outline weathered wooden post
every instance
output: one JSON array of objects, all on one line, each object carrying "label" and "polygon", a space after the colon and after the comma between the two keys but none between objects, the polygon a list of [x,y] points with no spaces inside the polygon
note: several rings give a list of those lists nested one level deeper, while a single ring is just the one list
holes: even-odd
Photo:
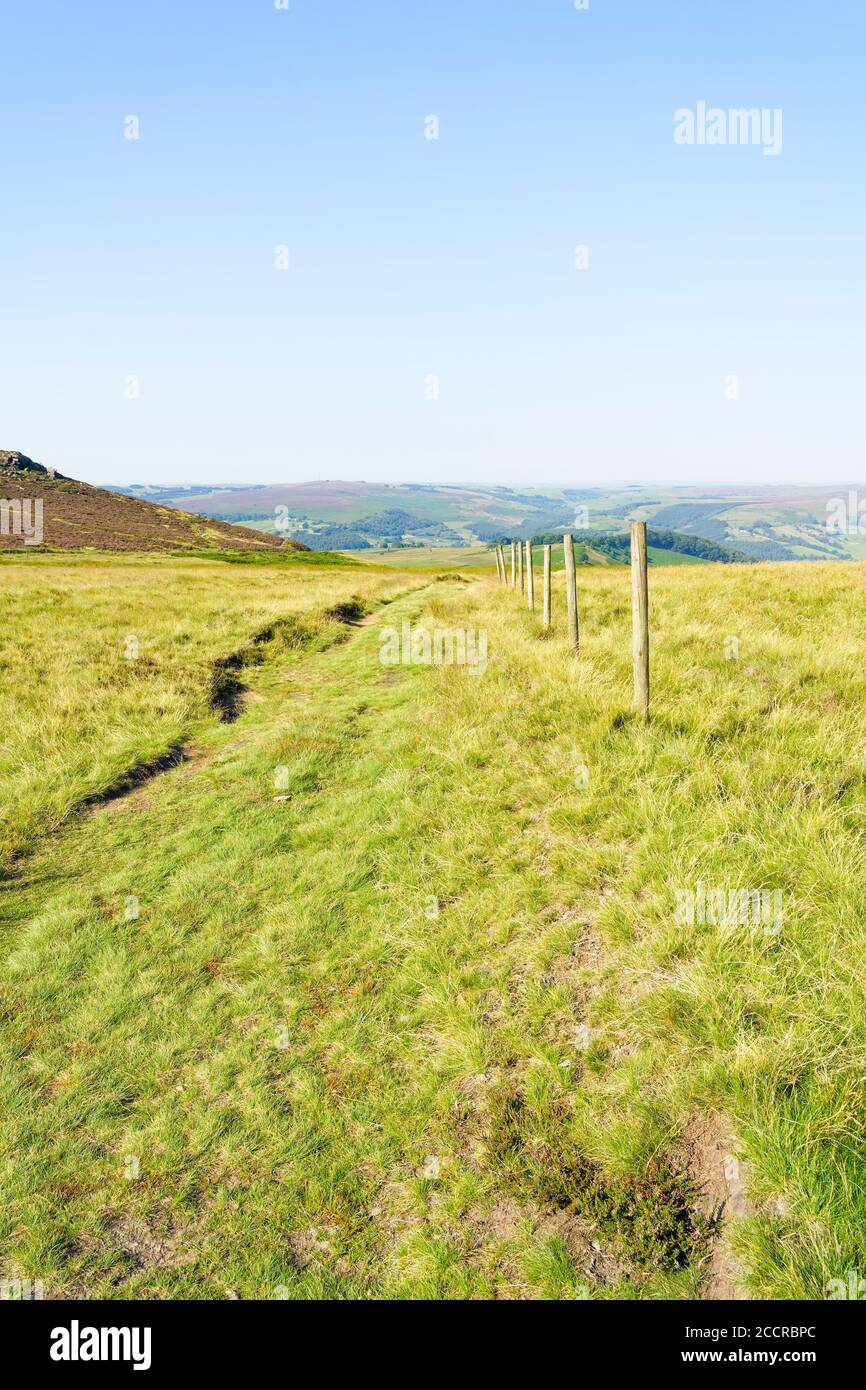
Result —
[{"label": "weathered wooden post", "polygon": [[501,571],[501,581],[503,585],[507,587],[508,580],[507,577],[507,571],[504,547],[500,542],[498,548]]},{"label": "weathered wooden post", "polygon": [[502,567],[502,560],[499,543],[496,543],[495,548],[495,558],[498,581],[501,585],[504,581],[504,577]]},{"label": "weathered wooden post", "polygon": [[527,581],[526,585],[527,601],[527,605],[530,610],[534,609],[534,583],[532,541],[528,539],[525,544],[526,550],[526,567]]},{"label": "weathered wooden post", "polygon": [[510,585],[513,590],[516,586],[516,542],[512,539],[511,546],[511,580]]},{"label": "weathered wooden post", "polygon": [[522,544],[518,541],[518,568],[519,586],[521,594],[523,594],[525,587],[524,564],[523,548]]},{"label": "weathered wooden post", "polygon": [[546,543],[543,547],[544,568],[543,573],[543,608],[542,621],[544,629],[549,629],[551,621],[551,564],[552,546]]},{"label": "weathered wooden post", "polygon": [[633,522],[631,528],[631,570],[632,592],[634,697],[634,709],[644,720],[649,716],[650,671],[648,613],[647,540],[647,522]]},{"label": "weathered wooden post", "polygon": [[563,534],[563,542],[566,578],[566,589],[568,616],[568,640],[575,653],[579,653],[579,628],[577,604],[576,579],[576,570],[572,534]]}]

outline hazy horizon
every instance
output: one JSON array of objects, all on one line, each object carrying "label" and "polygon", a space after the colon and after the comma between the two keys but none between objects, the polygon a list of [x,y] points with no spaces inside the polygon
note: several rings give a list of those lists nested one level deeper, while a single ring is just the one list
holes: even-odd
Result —
[{"label": "hazy horizon", "polygon": [[863,487],[864,483],[855,479],[803,483],[760,481],[743,482],[717,479],[698,482],[659,478],[627,481],[614,480],[604,484],[565,484],[550,482],[530,482],[519,479],[507,484],[456,482],[433,480],[350,478],[308,478],[293,480],[283,478],[251,481],[217,481],[210,479],[198,481],[154,480],[146,482],[140,479],[123,480],[111,479],[101,485],[111,487],[147,487],[156,489],[217,487],[233,489],[331,486],[412,487],[451,489],[503,489],[533,493],[561,491],[565,488],[588,489],[595,488],[602,492],[644,490],[652,488],[669,489],[728,490],[751,491],[772,489],[782,491],[822,492],[836,488]]}]

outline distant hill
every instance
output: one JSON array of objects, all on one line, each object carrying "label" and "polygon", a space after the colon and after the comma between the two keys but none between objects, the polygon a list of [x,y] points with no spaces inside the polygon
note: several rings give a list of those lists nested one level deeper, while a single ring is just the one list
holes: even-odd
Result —
[{"label": "distant hill", "polygon": [[[488,542],[503,535],[523,539],[559,529],[584,530],[607,534],[621,532],[631,520],[647,520],[656,531],[693,537],[719,547],[722,553],[702,552],[701,559],[726,559],[784,561],[866,559],[866,488],[856,489],[853,485],[688,487],[665,484],[578,488],[377,484],[331,480],[297,484],[168,486],[130,485],[117,491],[247,525],[264,533],[277,533],[303,541],[313,549],[355,549],[388,552],[395,547],[450,547]],[[863,522],[837,534],[827,523],[842,497],[847,502],[853,491],[857,506],[863,497]]]},{"label": "distant hill", "polygon": [[[650,548],[659,551],[673,552],[707,563],[745,563],[750,557],[741,552],[706,540],[700,537],[681,534],[669,529],[655,529],[647,527],[647,542]],[[591,548],[614,563],[625,564],[630,562],[630,534],[623,532],[600,532],[569,528],[575,541]],[[544,545],[561,543],[563,527],[556,529],[531,538]]]},{"label": "distant hill", "polygon": [[48,550],[161,551],[256,551],[263,552],[307,550],[303,544],[268,533],[235,526],[211,517],[201,516],[67,478],[16,451],[0,451],[0,550]]}]

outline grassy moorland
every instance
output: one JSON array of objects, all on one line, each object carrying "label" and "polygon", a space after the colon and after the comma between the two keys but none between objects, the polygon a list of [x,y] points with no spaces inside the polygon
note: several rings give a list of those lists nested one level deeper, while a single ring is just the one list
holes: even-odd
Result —
[{"label": "grassy moorland", "polygon": [[[92,750],[127,696],[126,675],[102,698],[104,650],[129,629],[127,601],[147,653],[199,646],[196,672],[290,609],[310,625],[244,672],[248,703],[235,724],[219,723],[173,659],[165,702],[179,682],[188,693],[164,722],[151,698],[134,707],[153,731],[136,755],[148,757],[195,724],[187,760],[33,843],[40,822],[56,827],[58,810],[15,811],[30,849],[0,897],[4,1202],[0,1211],[0,1265],[7,1276],[43,1279],[47,1293],[101,1297],[682,1298],[719,1288],[719,1267],[744,1290],[772,1298],[823,1298],[827,1281],[866,1266],[864,928],[856,888],[864,869],[864,569],[855,566],[693,567],[652,571],[653,718],[647,727],[630,717],[628,573],[616,568],[579,571],[583,650],[577,661],[565,649],[560,591],[553,636],[489,577],[280,573],[228,567],[220,603],[210,574],[197,590],[165,564],[158,582],[101,589],[97,569],[46,601],[45,574],[16,573],[17,612],[28,614],[18,668],[54,681],[46,651],[79,652],[78,695],[94,699]],[[380,627],[408,621],[487,632],[489,662],[483,674],[457,665],[382,665]],[[779,891],[773,922],[682,916],[682,894],[706,889]],[[321,615],[365,580],[390,606],[342,642]],[[34,746],[34,697],[27,693],[4,714],[12,747]],[[706,1218],[721,1159],[738,1178],[723,1231]],[[83,777],[72,754],[55,764],[56,784]]]},{"label": "grassy moorland", "polygon": [[[347,552],[354,559],[363,563],[407,570],[423,570],[439,572],[445,570],[470,570],[495,571],[495,552],[487,545],[474,547],[437,546],[414,549],[396,549],[384,551],[377,549]],[[676,565],[701,563],[694,556],[650,546],[648,553],[651,565]],[[612,563],[608,556],[580,542],[576,542],[574,548],[578,564],[607,565]],[[563,545],[553,545],[551,560],[554,571],[564,569]],[[533,554],[533,567],[539,570],[543,567],[543,553],[541,545],[536,545]]]},{"label": "grassy moorland", "polygon": [[241,555],[241,563],[159,556],[136,557],[38,556],[33,554],[0,562],[0,777],[4,790],[0,814],[0,867],[29,844],[37,832],[57,828],[76,805],[122,784],[132,768],[161,758],[182,742],[202,719],[213,718],[214,706],[229,699],[237,680],[232,667],[213,663],[247,647],[258,658],[273,640],[288,646],[320,636],[325,643],[344,629],[338,618],[326,618],[327,611],[355,596],[374,603],[406,585],[388,574],[320,566],[320,556],[287,557],[283,563],[245,563],[274,557]]}]

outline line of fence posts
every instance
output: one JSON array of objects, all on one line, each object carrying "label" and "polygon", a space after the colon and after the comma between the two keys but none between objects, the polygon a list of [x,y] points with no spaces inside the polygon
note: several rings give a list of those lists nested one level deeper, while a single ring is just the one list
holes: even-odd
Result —
[{"label": "line of fence posts", "polygon": [[[633,522],[631,528],[632,656],[635,712],[645,721],[649,716],[650,678],[650,655],[649,640],[647,522]],[[563,536],[569,647],[579,655],[579,621],[573,536],[566,532]],[[510,587],[526,594],[528,608],[534,611],[534,578],[532,541],[528,540],[522,545],[512,539]],[[552,544],[543,544],[542,625],[544,630],[550,630],[552,614]],[[504,546],[496,543],[497,573],[502,584],[509,586]]]}]

